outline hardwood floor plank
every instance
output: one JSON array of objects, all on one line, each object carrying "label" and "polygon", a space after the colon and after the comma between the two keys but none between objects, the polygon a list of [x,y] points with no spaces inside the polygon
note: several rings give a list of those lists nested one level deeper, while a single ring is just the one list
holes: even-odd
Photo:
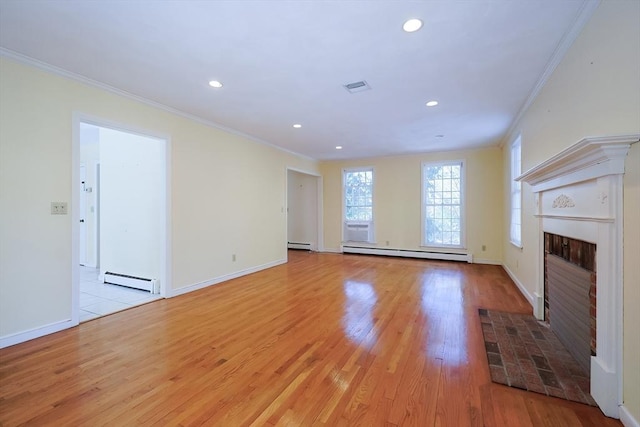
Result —
[{"label": "hardwood floor plank", "polygon": [[491,384],[477,308],[530,313],[531,308],[501,267],[463,263],[290,251],[289,263],[174,298],[155,302],[81,324],[75,328],[0,350],[0,425],[111,426],[127,425],[300,426],[546,426],[619,426],[620,422],[604,417],[597,408]]}]

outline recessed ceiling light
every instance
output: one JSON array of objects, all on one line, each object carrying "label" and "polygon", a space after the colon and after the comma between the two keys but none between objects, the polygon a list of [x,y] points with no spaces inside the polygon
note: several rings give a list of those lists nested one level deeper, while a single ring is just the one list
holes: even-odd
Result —
[{"label": "recessed ceiling light", "polygon": [[426,106],[431,107],[438,105],[438,101],[432,100],[433,101],[428,101],[426,104]]},{"label": "recessed ceiling light", "polygon": [[406,21],[403,25],[403,30],[406,32],[413,32],[417,31],[422,27],[423,23],[420,19],[416,19],[414,18]]},{"label": "recessed ceiling light", "polygon": [[216,80],[213,80],[209,82],[209,85],[214,88],[221,88],[223,86],[222,83]]},{"label": "recessed ceiling light", "polygon": [[336,146],[336,148],[335,146],[336,150],[340,150],[344,147],[340,146]]},{"label": "recessed ceiling light", "polygon": [[298,129],[302,127],[302,125],[300,124],[293,124],[293,128],[294,128]]}]

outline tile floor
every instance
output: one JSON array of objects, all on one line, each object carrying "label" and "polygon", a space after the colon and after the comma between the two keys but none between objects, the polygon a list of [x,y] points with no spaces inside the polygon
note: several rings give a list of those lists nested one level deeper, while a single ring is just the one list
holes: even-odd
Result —
[{"label": "tile floor", "polygon": [[98,269],[82,266],[80,266],[80,296],[79,300],[80,316],[80,322],[86,321],[162,298],[159,294],[151,294],[146,291],[128,288],[116,285],[106,284],[99,282],[98,277],[99,273]]}]

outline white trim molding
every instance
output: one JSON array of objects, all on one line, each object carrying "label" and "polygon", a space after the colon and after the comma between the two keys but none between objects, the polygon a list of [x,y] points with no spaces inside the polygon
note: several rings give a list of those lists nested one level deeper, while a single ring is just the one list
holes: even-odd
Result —
[{"label": "white trim molding", "polygon": [[222,125],[217,123],[146,98],[131,93],[92,79],[36,59],[0,46],[0,57],[4,57],[18,63],[28,65],[49,73],[75,81],[88,86],[103,90],[108,92],[176,115],[204,125],[213,128],[218,129],[263,145],[269,146],[278,150],[295,156],[303,159],[315,161],[315,159],[306,155],[289,150],[257,137]]},{"label": "white trim molding", "polygon": [[[517,125],[531,105],[535,100],[557,67],[564,58],[569,49],[577,38],[586,24],[591,18],[593,14],[600,4],[602,0],[587,0],[580,9],[571,27],[566,31],[549,60],[543,72],[539,77],[538,80],[519,110],[506,133],[509,136],[513,134]],[[508,139],[504,139],[500,144],[501,148]]]},{"label": "white trim molding", "polygon": [[501,266],[503,265],[502,261],[498,260],[487,259],[481,258],[477,258],[473,257],[473,263],[476,264],[494,265]]},{"label": "white trim molding", "polygon": [[174,297],[198,290],[230,280],[280,265],[284,264],[288,261],[285,259],[278,260],[239,271],[200,282],[175,289],[172,289],[170,293],[167,297]]},{"label": "white trim molding", "polygon": [[318,252],[325,253],[338,254],[342,254],[342,249],[340,248],[332,248],[324,247],[321,251],[320,248]]},{"label": "white trim molding", "polygon": [[606,137],[591,137],[585,138],[519,176],[516,180],[526,182],[531,185],[534,193],[574,183],[585,181],[603,176],[624,173],[624,165],[626,156],[631,144],[640,141],[640,134],[631,134]]},{"label": "white trim molding", "polygon": [[[622,349],[623,341],[622,295],[623,285],[623,231],[623,179],[625,158],[631,144],[640,140],[640,134],[626,135],[585,138],[516,178],[530,184],[536,197],[535,215],[539,220],[540,243],[544,241],[544,233],[548,232],[596,244],[597,285],[596,355],[591,357],[591,394],[605,415],[615,418],[621,417],[623,373]],[[542,252],[538,258],[538,279],[533,307],[537,317],[543,316],[544,282],[544,257]],[[542,243],[540,251],[545,251]]]},{"label": "white trim molding", "polygon": [[[505,271],[518,288],[523,296],[525,297],[530,304],[535,309],[536,305],[534,301],[534,298],[529,292],[524,285],[520,282],[515,274],[511,271],[507,265],[503,263],[502,266]],[[534,313],[535,315],[535,310]]]},{"label": "white trim molding", "polygon": [[18,344],[41,337],[74,327],[78,325],[78,321],[76,320],[67,319],[62,321],[53,323],[32,329],[0,337],[0,349]]},{"label": "white trim molding", "polygon": [[640,422],[636,419],[633,416],[626,407],[627,406],[624,405],[620,406],[620,420],[625,427],[640,427]]}]

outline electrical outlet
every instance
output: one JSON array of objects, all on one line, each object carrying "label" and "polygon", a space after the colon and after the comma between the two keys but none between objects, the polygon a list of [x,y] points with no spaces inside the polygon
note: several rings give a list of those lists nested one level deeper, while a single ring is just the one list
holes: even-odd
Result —
[{"label": "electrical outlet", "polygon": [[482,245],[482,251],[486,251],[486,245]]},{"label": "electrical outlet", "polygon": [[232,254],[232,261],[235,262],[236,260],[236,254]]},{"label": "electrical outlet", "polygon": [[51,214],[54,215],[66,215],[68,212],[67,206],[67,202],[51,202]]},{"label": "electrical outlet", "polygon": [[386,242],[386,246],[389,246],[390,245],[390,241],[387,240]]}]

